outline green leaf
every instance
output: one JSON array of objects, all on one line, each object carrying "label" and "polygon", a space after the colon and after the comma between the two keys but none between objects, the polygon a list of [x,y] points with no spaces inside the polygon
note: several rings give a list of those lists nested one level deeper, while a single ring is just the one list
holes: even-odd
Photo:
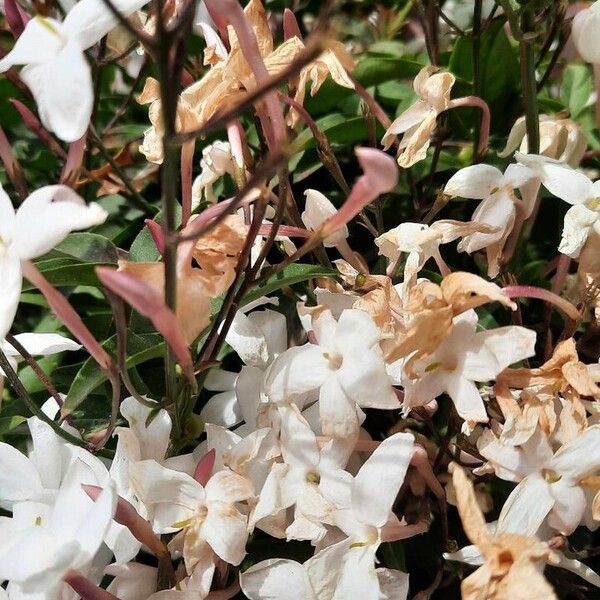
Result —
[{"label": "green leaf", "polygon": [[27,421],[26,417],[15,415],[16,416],[4,417],[0,418],[0,437],[11,431],[15,429]]},{"label": "green leaf", "polygon": [[[519,65],[515,50],[512,46],[505,32],[504,26],[505,20],[502,18],[494,20],[481,36],[480,48],[481,96],[488,104],[492,112],[502,109],[498,114],[506,113],[506,103],[517,92],[519,79]],[[467,82],[473,82],[473,53],[471,36],[461,36],[455,43],[449,62],[449,70],[459,78]],[[461,93],[459,81],[454,90]],[[474,93],[470,89],[464,93]]]},{"label": "green leaf", "polygon": [[368,87],[380,84],[388,81],[414,78],[423,67],[420,63],[413,61],[395,57],[372,56],[366,58],[359,62],[353,73],[356,78],[363,86]]},{"label": "green leaf", "polygon": [[[97,388],[106,381],[106,377],[93,358],[89,357],[83,364],[73,381],[64,404],[64,411],[74,412],[84,400]],[[138,335],[130,333],[128,337],[128,343],[126,365],[128,369],[132,368],[149,360],[163,356],[165,349],[165,343],[159,334],[146,334]],[[102,346],[108,351],[114,353],[116,349],[116,336],[112,336]]]},{"label": "green leaf", "polygon": [[276,291],[284,287],[290,286],[317,277],[335,277],[340,274],[337,270],[319,265],[295,263],[286,267],[280,272],[271,276],[259,287],[253,289],[245,296],[242,304],[244,305]]},{"label": "green leaf", "polygon": [[584,65],[571,64],[566,67],[562,80],[560,92],[560,97],[565,106],[569,108],[572,118],[577,118],[586,106],[593,90],[593,84],[590,69]]},{"label": "green leaf", "polygon": [[47,256],[54,257],[64,257],[75,258],[82,262],[91,263],[116,264],[118,260],[118,255],[116,246],[108,239],[100,235],[87,232],[82,233],[72,233],[49,253]]}]

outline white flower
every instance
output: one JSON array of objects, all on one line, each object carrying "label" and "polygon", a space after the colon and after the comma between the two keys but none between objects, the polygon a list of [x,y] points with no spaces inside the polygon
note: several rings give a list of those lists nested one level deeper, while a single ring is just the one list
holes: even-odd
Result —
[{"label": "white flower", "polygon": [[540,179],[543,185],[549,192],[573,206],[566,212],[562,237],[559,247],[560,252],[572,258],[578,258],[580,253],[592,230],[600,234],[600,181],[592,182],[587,176],[564,163],[537,155],[525,155],[517,152],[515,156],[519,162],[533,170]]},{"label": "white flower", "polygon": [[253,497],[253,486],[249,480],[229,470],[222,470],[213,475],[204,487],[190,476],[184,473],[165,468],[153,460],[144,460],[132,466],[136,496],[154,511],[154,530],[158,533],[167,533],[183,530],[183,553],[188,573],[192,572],[198,561],[206,555],[207,550],[211,550],[223,560],[234,565],[239,565],[245,554],[245,545],[247,537],[247,518],[236,508],[235,504]]},{"label": "white flower", "polygon": [[[539,118],[540,144],[540,154],[545,156],[565,162],[574,168],[578,166],[587,148],[587,137],[578,124],[573,120],[555,115],[546,115],[542,114]],[[523,153],[527,153],[528,142],[525,117],[520,117],[515,122],[509,134],[506,145],[503,151],[498,153],[499,157],[504,158],[510,156],[517,150]]]},{"label": "white flower", "polygon": [[337,323],[329,310],[325,310],[313,318],[312,325],[317,343],[291,348],[278,357],[271,366],[265,380],[265,388],[267,395],[272,402],[281,403],[292,401],[313,390],[319,390],[319,410],[323,433],[330,437],[345,438],[358,435],[362,412],[359,407],[394,409],[400,406],[385,369],[385,365],[379,345],[380,331],[366,312],[355,309],[344,310]]},{"label": "white flower", "polygon": [[405,477],[414,450],[414,437],[407,433],[396,433],[382,442],[360,469],[349,487],[349,498],[346,507],[333,514],[333,521],[349,538],[340,570],[340,576],[334,596],[334,600],[356,597],[366,600],[379,600],[381,596],[379,581],[375,567],[375,556],[382,539],[382,533],[387,525],[394,529],[402,527],[391,509]]},{"label": "white flower", "polygon": [[[62,23],[50,17],[37,16],[30,20],[11,52],[0,61],[0,73],[16,65],[26,65],[21,71],[20,76],[30,89],[36,101],[42,122],[62,140],[72,142],[82,137],[87,129],[92,111],[94,95],[90,67],[83,52],[99,41],[119,22],[101,0],[81,0],[68,13]],[[121,14],[128,16],[143,6],[149,0],[115,0],[114,5]]]},{"label": "white flower", "polygon": [[[146,517],[152,512],[136,498],[131,471],[132,465],[140,461],[152,459],[170,468],[192,474],[195,467],[195,462],[191,454],[182,455],[165,459],[170,440],[171,426],[171,419],[166,410],[162,409],[156,411],[140,403],[133,396],[123,400],[119,410],[128,423],[130,427],[116,427],[115,432],[118,437],[116,452],[109,471],[110,477],[116,486],[117,493],[134,506],[141,516]],[[114,552],[118,563],[124,563],[135,557],[140,550],[141,544],[126,529],[116,526],[109,533],[107,542]]]},{"label": "white flower", "polygon": [[[45,333],[22,333],[14,336],[16,341],[32,356],[48,356],[65,351],[76,351],[81,349],[81,345],[70,339],[59,334]],[[0,344],[2,351],[15,369],[16,363],[22,358],[19,352],[8,342],[5,341]],[[2,369],[0,369],[0,376],[4,375]]]},{"label": "white flower", "polygon": [[225,173],[235,178],[237,166],[231,152],[230,143],[218,140],[203,148],[200,164],[201,172],[194,181],[192,189],[192,210],[195,210],[201,203],[204,199],[208,204],[214,204],[217,200],[213,190],[213,186]]},{"label": "white flower", "polygon": [[243,420],[252,432],[255,426],[264,372],[274,359],[287,349],[287,328],[285,316],[273,310],[256,311],[246,314],[244,308],[236,313],[225,340],[234,349],[245,364],[239,374],[215,369],[210,371],[205,384],[205,389],[221,392],[211,397],[202,409],[200,415],[204,422],[229,427],[235,426]]},{"label": "white flower", "polygon": [[436,73],[438,67],[426,66],[416,75],[413,86],[419,99],[405,111],[397,117],[385,133],[382,142],[385,149],[389,148],[397,135],[403,134],[399,149],[398,164],[404,168],[408,168],[426,157],[427,150],[430,144],[430,137],[436,125],[437,116],[449,107],[451,90],[456,78],[451,74],[446,72]]},{"label": "white flower", "polygon": [[69,187],[60,185],[44,186],[29,195],[15,212],[7,194],[0,187],[0,281],[2,281],[2,292],[0,296],[0,339],[4,339],[11,327],[18,305],[22,284],[21,263],[43,255],[64,239],[70,232],[87,228],[104,222],[108,214],[97,204],[93,203],[87,206],[82,198]]},{"label": "white flower", "polygon": [[538,431],[521,447],[511,447],[501,443],[490,430],[484,431],[477,444],[480,452],[489,462],[499,478],[519,483],[509,496],[500,514],[498,528],[505,529],[508,522],[512,530],[527,535],[534,535],[547,517],[549,525],[566,535],[572,533],[582,520],[587,506],[585,478],[594,475],[600,468],[600,426],[591,426],[554,453],[545,435]]},{"label": "white flower", "polygon": [[[452,197],[458,197],[483,200],[473,213],[472,221],[495,228],[494,233],[476,233],[466,236],[458,246],[459,251],[464,251],[470,254],[479,250],[486,249],[488,264],[488,275],[493,278],[498,274],[500,261],[504,245],[513,228],[518,209],[521,213],[521,218],[527,218],[533,208],[539,185],[536,181],[534,173],[522,165],[514,164],[509,165],[504,174],[494,166],[479,164],[461,169],[451,177],[444,189],[444,193]],[[515,188],[521,191],[521,200],[515,194]]]},{"label": "white flower", "polygon": [[[287,559],[271,559],[260,562],[241,574],[240,583],[245,596],[252,600],[333,600],[340,573],[340,567],[347,551],[347,542],[341,542],[323,549],[303,564]],[[399,571],[382,568],[373,570],[378,581],[372,581],[371,590],[377,585],[379,594],[374,600],[406,600],[408,593],[408,575]],[[348,598],[359,597],[351,594]]]},{"label": "white flower", "polygon": [[295,505],[294,520],[286,531],[287,539],[307,539],[317,543],[326,535],[326,529],[322,524],[334,509],[334,500],[346,497],[345,490],[350,485],[351,475],[343,470],[349,457],[344,444],[332,439],[320,449],[315,435],[307,422],[294,405],[279,406],[281,421],[281,451],[284,462],[274,464],[261,493],[251,521],[255,522],[267,516],[276,514]]},{"label": "white flower", "polygon": [[460,237],[468,236],[479,228],[478,224],[470,222],[466,223],[452,220],[439,220],[430,225],[419,223],[405,222],[376,238],[375,243],[379,249],[379,253],[389,259],[391,266],[395,265],[403,252],[408,253],[404,269],[404,282],[414,283],[418,273],[430,258],[434,258],[443,274],[448,271],[439,251],[439,246],[453,241]]},{"label": "white flower", "polygon": [[600,2],[594,2],[589,8],[579,11],[573,20],[572,27],[572,38],[579,53],[585,61],[592,63],[600,63]]},{"label": "white flower", "polygon": [[[337,213],[337,209],[325,195],[318,191],[313,189],[309,189],[305,191],[305,209],[301,215],[301,218],[305,226],[310,230],[314,231],[320,228],[327,219]],[[323,241],[323,245],[328,248],[334,247],[345,242],[349,234],[347,226],[343,225],[332,234],[326,237]]]},{"label": "white flower", "polygon": [[446,392],[454,402],[457,412],[467,423],[488,421],[483,400],[474,382],[484,382],[492,380],[502,371],[510,365],[533,355],[536,336],[535,332],[519,326],[510,326],[477,332],[477,316],[474,311],[470,310],[454,318],[452,331],[441,343],[434,353],[412,365],[410,374],[405,367],[402,379],[405,389],[404,407],[406,411],[416,406],[422,406]]},{"label": "white flower", "polygon": [[64,575],[71,570],[84,568],[90,564],[98,551],[111,524],[116,504],[116,494],[112,486],[106,487],[96,502],[92,502],[82,489],[81,482],[92,476],[89,467],[80,460],[75,460],[65,475],[53,505],[36,502],[23,502],[13,507],[13,518],[3,521],[1,526],[2,538],[0,545],[0,580],[9,580],[26,593],[46,592],[52,598],[52,590],[58,590]]}]

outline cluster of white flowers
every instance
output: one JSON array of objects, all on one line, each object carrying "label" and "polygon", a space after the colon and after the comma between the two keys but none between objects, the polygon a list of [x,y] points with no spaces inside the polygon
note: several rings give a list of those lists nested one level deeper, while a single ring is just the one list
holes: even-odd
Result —
[{"label": "cluster of white flowers", "polygon": [[[402,506],[403,495],[447,497],[457,506],[472,545],[444,557],[484,568],[462,588],[466,598],[518,597],[488,591],[513,574],[518,584],[529,573],[536,590],[553,595],[541,573],[546,562],[568,569],[600,588],[600,576],[562,552],[560,542],[580,525],[596,529],[600,520],[600,365],[581,362],[571,338],[558,343],[551,358],[532,369],[525,361],[536,356],[536,332],[519,325],[499,327],[483,323],[477,308],[494,303],[515,311],[514,297],[527,296],[548,299],[566,312],[575,307],[555,292],[504,289],[471,273],[451,272],[439,248],[457,241],[458,252],[486,252],[488,277],[496,278],[513,253],[523,223],[537,211],[541,192],[569,203],[558,251],[578,263],[579,299],[600,275],[600,185],[576,168],[582,155],[581,131],[570,119],[543,117],[541,155],[518,151],[524,132],[521,119],[510,134],[505,154],[515,158],[504,171],[483,162],[459,170],[450,177],[443,190],[446,197],[480,200],[469,221],[439,220],[427,224],[406,222],[378,236],[374,243],[387,265],[386,274],[370,274],[363,258],[349,247],[348,219],[319,190],[307,190],[302,222],[307,236],[322,234],[322,247],[338,251],[338,280],[316,279],[310,294],[297,303],[294,319],[302,325],[294,333],[274,298],[262,298],[237,312],[224,339],[242,365],[235,373],[212,366],[203,387],[213,393],[195,416],[203,422],[203,439],[185,455],[172,445],[172,414],[157,401],[130,397],[121,402],[115,456],[105,460],[86,448],[79,431],[59,416],[60,407],[53,397],[42,407],[46,416],[82,445],[73,444],[37,415],[28,419],[31,442],[27,456],[7,443],[0,443],[0,506],[7,516],[0,517],[0,589],[0,596],[15,600],[69,599],[178,600],[232,598],[241,590],[250,600],[403,600],[409,593],[409,574],[377,565],[379,545],[427,533],[432,514],[415,517]],[[93,102],[90,68],[83,53],[115,26],[116,20],[100,0],[81,0],[61,22],[45,17],[33,17],[0,68],[25,65],[19,75],[32,91],[44,124],[67,142],[78,140],[87,131]],[[54,184],[34,191],[15,212],[9,196],[0,188],[0,336],[2,351],[14,362],[20,355],[7,340],[19,303],[23,274],[31,273],[33,259],[44,255],[71,233],[105,222],[107,215],[97,203],[88,205],[69,187]],[[408,168],[426,157],[438,114],[466,104],[449,98],[455,76],[427,66],[415,78],[416,103],[392,122],[381,142],[386,149],[396,143],[399,165]],[[240,175],[233,133],[229,142],[217,141],[204,149],[191,205],[220,204],[213,186],[221,177]],[[468,445],[437,448],[409,424],[410,414],[430,418],[446,394]],[[487,493],[476,499],[470,477],[444,457],[445,450],[476,477],[490,475],[515,484],[495,523],[487,527],[480,510]],[[278,556],[244,565],[247,547],[257,540],[305,541],[313,553],[304,563]],[[584,59],[599,60],[600,2],[576,17],[575,34]],[[15,338],[32,355],[80,349],[80,345],[59,335],[23,334]],[[394,160],[371,148],[358,155],[370,188],[376,187],[368,171],[375,163],[386,191],[396,184]],[[336,66],[339,81],[353,87],[339,56],[330,50],[310,75],[315,86]],[[364,426],[368,411],[387,411],[395,425],[382,440],[372,438]],[[236,55],[216,43],[212,75]],[[421,276],[431,258],[442,276],[436,283]],[[123,0],[114,5],[127,16],[146,2]],[[243,96],[251,86],[246,72],[234,93]],[[290,256],[297,249],[281,229],[280,238]],[[209,316],[191,334],[189,346],[208,323]],[[219,41],[218,34],[203,23],[204,36]],[[112,578],[105,592],[98,587],[106,574]],[[229,280],[212,295],[217,298],[233,281]],[[147,150],[157,133],[146,131]],[[402,265],[403,283],[392,281]]]}]

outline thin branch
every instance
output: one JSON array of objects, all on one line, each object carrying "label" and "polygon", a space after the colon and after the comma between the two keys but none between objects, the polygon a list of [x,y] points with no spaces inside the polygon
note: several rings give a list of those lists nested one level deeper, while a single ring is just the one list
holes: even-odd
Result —
[{"label": "thin branch", "polygon": [[[42,421],[50,426],[56,434],[67,442],[94,452],[95,448],[84,440],[62,429],[58,423],[46,415],[35,403],[31,398],[2,350],[0,348],[0,367],[3,371],[11,386],[19,398],[31,413]],[[101,450],[96,453],[104,457],[111,458],[114,453]]]}]

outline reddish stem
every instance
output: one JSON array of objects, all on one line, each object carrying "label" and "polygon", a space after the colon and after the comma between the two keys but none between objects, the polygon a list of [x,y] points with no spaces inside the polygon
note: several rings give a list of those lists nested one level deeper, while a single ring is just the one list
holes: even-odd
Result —
[{"label": "reddish stem", "polygon": [[517,298],[527,298],[538,299],[552,304],[571,320],[578,321],[581,317],[580,313],[575,306],[565,299],[559,296],[555,293],[547,289],[531,286],[521,285],[502,287],[503,293],[512,299]]},{"label": "reddish stem", "polygon": [[477,96],[469,96],[452,100],[451,100],[448,106],[447,110],[464,107],[468,107],[479,108],[482,112],[480,132],[480,136],[477,159],[481,159],[487,152],[489,141],[491,118],[489,107],[484,100]]}]

